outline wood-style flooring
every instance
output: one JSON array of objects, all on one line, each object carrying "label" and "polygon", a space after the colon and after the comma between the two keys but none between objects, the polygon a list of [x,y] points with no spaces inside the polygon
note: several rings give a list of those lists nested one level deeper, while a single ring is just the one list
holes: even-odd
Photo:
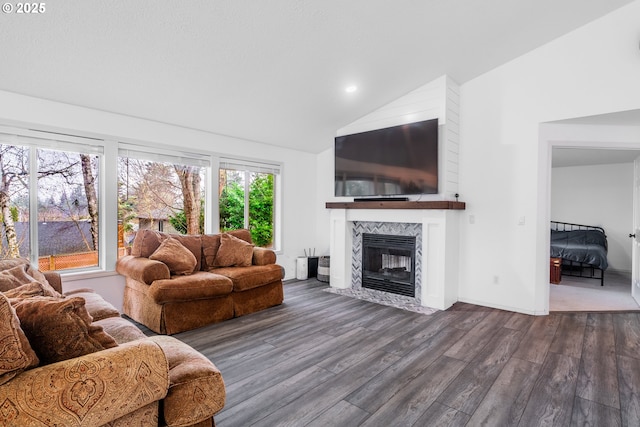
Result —
[{"label": "wood-style flooring", "polygon": [[327,285],[315,280],[286,282],[284,305],[175,336],[205,354],[220,368],[226,384],[227,398],[225,407],[216,417],[217,427],[246,426],[437,426],[640,426],[640,313],[554,313],[548,316],[532,316],[458,303],[452,309],[431,315],[422,315],[324,292]]}]

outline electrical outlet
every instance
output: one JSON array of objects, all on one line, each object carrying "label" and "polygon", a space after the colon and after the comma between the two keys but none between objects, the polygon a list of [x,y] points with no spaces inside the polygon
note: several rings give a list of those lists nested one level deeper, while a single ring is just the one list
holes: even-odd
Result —
[{"label": "electrical outlet", "polygon": [[499,284],[499,277],[498,275],[494,275],[493,278],[493,284],[497,284],[495,285]]}]

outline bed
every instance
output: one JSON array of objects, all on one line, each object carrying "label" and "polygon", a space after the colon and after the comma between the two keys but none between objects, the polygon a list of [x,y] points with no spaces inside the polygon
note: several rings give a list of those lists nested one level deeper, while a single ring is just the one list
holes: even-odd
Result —
[{"label": "bed", "polygon": [[607,256],[608,245],[604,229],[600,227],[569,223],[551,221],[550,257],[562,259],[562,276],[569,276],[599,279],[602,287],[604,284],[604,273],[608,267]]}]

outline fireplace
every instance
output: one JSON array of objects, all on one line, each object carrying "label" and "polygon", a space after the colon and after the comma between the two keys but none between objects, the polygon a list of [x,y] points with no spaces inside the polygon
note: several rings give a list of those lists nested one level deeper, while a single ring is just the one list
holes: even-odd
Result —
[{"label": "fireplace", "polygon": [[[349,209],[331,208],[331,287],[338,289],[351,289],[356,293],[362,291],[362,235],[365,233],[415,237],[416,245],[414,260],[415,292],[414,301],[420,305],[444,310],[450,307],[457,299],[458,275],[458,211],[450,209]],[[412,298],[399,295],[398,298]],[[387,294],[393,298],[397,294]]]},{"label": "fireplace", "polygon": [[363,233],[362,238],[362,287],[415,298],[415,292],[416,264],[415,260],[416,248],[416,236],[411,236]]}]

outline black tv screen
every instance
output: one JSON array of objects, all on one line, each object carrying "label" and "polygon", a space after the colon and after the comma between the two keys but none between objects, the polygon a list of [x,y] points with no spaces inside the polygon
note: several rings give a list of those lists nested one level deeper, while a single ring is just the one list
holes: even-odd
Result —
[{"label": "black tv screen", "polygon": [[335,195],[358,197],[412,195],[421,194],[436,194],[438,190],[438,119],[434,119],[348,135],[335,137]]}]

